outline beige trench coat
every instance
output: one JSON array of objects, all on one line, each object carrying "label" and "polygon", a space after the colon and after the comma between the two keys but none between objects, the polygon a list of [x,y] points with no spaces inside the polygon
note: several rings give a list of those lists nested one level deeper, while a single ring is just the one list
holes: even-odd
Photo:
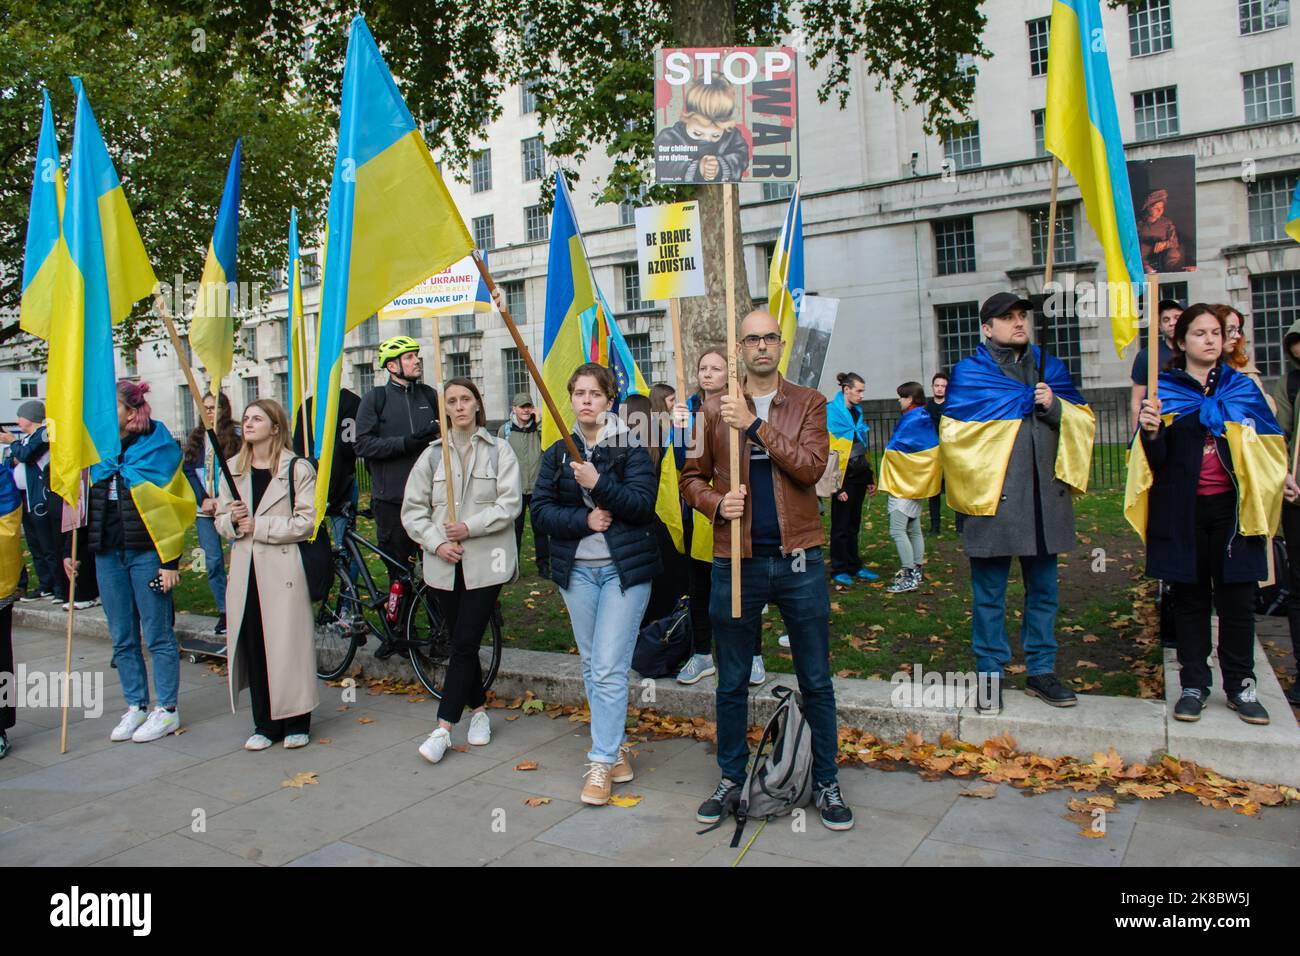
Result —
[{"label": "beige trench coat", "polygon": [[[272,720],[280,720],[312,711],[319,703],[316,675],[313,611],[297,542],[310,537],[315,519],[315,473],[309,462],[300,459],[295,466],[295,507],[291,513],[288,497],[289,468],[293,457],[287,450],[281,453],[278,472],[273,476],[255,512],[252,537],[238,535],[231,515],[232,497],[223,481],[214,525],[220,534],[232,541],[226,599],[229,627],[227,637],[229,688],[233,713],[239,693],[248,686],[246,662],[240,657],[240,632],[246,603],[251,563],[255,564],[266,652]],[[251,501],[251,476],[236,471],[236,458],[228,462],[242,501]]]}]

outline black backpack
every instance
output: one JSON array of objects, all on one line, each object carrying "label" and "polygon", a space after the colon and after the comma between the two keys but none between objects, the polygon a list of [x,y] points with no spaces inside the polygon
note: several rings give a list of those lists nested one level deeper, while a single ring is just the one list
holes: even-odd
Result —
[{"label": "black backpack", "polygon": [[675,676],[692,652],[693,640],[690,619],[689,598],[680,599],[672,612],[667,616],[650,623],[639,632],[635,646],[632,667],[641,677],[655,678]]},{"label": "black backpack", "polygon": [[[315,603],[324,600],[329,594],[333,579],[333,555],[328,533],[319,528],[314,538],[297,542],[307,582],[310,600]],[[315,467],[316,463],[296,455],[290,463],[288,486],[289,501],[291,512],[295,506],[295,492],[294,469],[298,460],[308,461]]]}]

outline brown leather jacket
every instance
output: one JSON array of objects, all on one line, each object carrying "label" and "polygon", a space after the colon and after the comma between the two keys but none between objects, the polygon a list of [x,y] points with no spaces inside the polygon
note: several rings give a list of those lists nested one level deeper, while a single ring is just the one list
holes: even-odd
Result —
[{"label": "brown leather jacket", "polygon": [[[822,546],[825,539],[814,486],[826,468],[829,452],[825,397],[818,391],[793,384],[781,377],[770,407],[769,418],[758,427],[757,434],[771,457],[775,500],[783,553]],[[681,494],[688,504],[703,515],[714,516],[714,557],[730,558],[731,522],[716,517],[721,500],[729,490],[729,426],[720,418],[720,395],[704,402],[692,438],[700,447],[689,449],[680,481]],[[751,541],[752,508],[747,497],[742,520],[742,556],[752,558]],[[739,471],[740,483],[748,487],[750,442],[741,434]],[[751,413],[756,409],[748,394],[746,400]]]}]

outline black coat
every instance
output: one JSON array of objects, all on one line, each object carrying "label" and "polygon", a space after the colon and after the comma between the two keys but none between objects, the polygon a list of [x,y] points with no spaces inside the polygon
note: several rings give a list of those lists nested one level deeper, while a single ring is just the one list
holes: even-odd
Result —
[{"label": "black coat", "polygon": [[[438,434],[438,396],[433,388],[421,382],[412,383],[409,387],[397,384],[390,379],[388,383],[372,390],[361,399],[356,414],[354,449],[356,456],[364,459],[371,476],[373,499],[399,504],[403,501],[407,478],[420,455]],[[340,429],[344,419],[340,412]]]},{"label": "black coat", "polygon": [[[610,512],[613,518],[610,528],[604,533],[623,590],[651,580],[664,569],[654,529],[658,476],[644,447],[601,443],[590,452],[590,459],[601,476],[589,494],[596,505]],[[570,467],[571,458],[563,441],[557,441],[544,453],[530,505],[534,530],[548,536],[550,552],[550,577],[560,588],[567,588],[579,541],[593,533],[587,523],[589,511]],[[580,435],[574,437],[580,449],[585,446]]]},{"label": "black coat", "polygon": [[[1197,416],[1183,415],[1170,426],[1162,424],[1154,439],[1141,430],[1142,444],[1154,477],[1154,483],[1148,494],[1147,551],[1147,575],[1170,582],[1193,583],[1199,581],[1196,542],[1197,493],[1207,430]],[[1263,580],[1267,574],[1265,540],[1262,536],[1244,536],[1238,533],[1236,522],[1237,507],[1234,501],[1232,526],[1227,532],[1224,554],[1210,557],[1214,576],[1229,584]],[[1217,437],[1215,443],[1221,462],[1236,482],[1230,450],[1226,439]],[[1182,370],[1173,372],[1199,388],[1199,384]]]}]

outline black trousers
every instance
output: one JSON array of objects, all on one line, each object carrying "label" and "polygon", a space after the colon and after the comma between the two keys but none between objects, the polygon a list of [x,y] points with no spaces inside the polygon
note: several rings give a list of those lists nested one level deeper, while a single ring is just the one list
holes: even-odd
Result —
[{"label": "black trousers", "polygon": [[1282,514],[1282,529],[1285,540],[1290,571],[1289,592],[1287,610],[1290,634],[1298,670],[1300,667],[1300,506],[1284,503]]},{"label": "black trousers", "polygon": [[940,520],[941,515],[942,493],[932,496],[929,501],[930,535],[938,535],[941,529]]},{"label": "black trousers", "polygon": [[444,681],[443,694],[438,710],[438,718],[453,724],[459,722],[466,707],[475,709],[483,705],[486,699],[480,660],[480,647],[502,586],[498,584],[474,589],[466,589],[462,567],[458,564],[455,569],[453,591],[433,590],[439,609],[449,627],[451,652]]},{"label": "black trousers", "polygon": [[67,581],[61,566],[61,539],[57,533],[52,534],[52,529],[57,529],[57,524],[52,525],[49,519],[49,501],[37,514],[24,505],[22,524],[28,550],[30,551],[41,591],[50,591],[66,601]]},{"label": "black trousers", "polygon": [[279,720],[272,719],[267,658],[255,568],[250,564],[247,598],[238,641],[239,655],[246,665],[255,731],[273,741],[280,741],[289,735],[309,733],[311,713],[307,713]]},{"label": "black trousers", "polygon": [[1210,620],[1212,607],[1219,619],[1218,656],[1226,693],[1237,693],[1247,679],[1254,681],[1254,602],[1257,585],[1254,581],[1228,584],[1223,581],[1223,556],[1235,523],[1235,494],[1198,496],[1194,520],[1196,524],[1197,581],[1193,583],[1173,583],[1173,612],[1177,641],[1177,656],[1181,669],[1180,682],[1182,687],[1209,689],[1212,685]]},{"label": "black trousers", "polygon": [[390,588],[397,572],[412,574],[412,561],[419,552],[418,545],[409,537],[401,523],[401,504],[374,499],[372,503],[378,547],[386,554],[400,562],[400,566],[396,568],[389,562]]},{"label": "black trousers", "polygon": [[[99,599],[95,561],[88,551],[89,528],[79,528],[76,540],[77,545],[75,558],[81,562],[77,572],[75,601],[83,601]],[[72,532],[59,531],[62,548],[61,553],[71,554]],[[54,525],[55,529],[61,529],[62,515],[62,500],[57,498],[53,510],[57,509],[59,513]],[[65,594],[67,590],[68,578],[60,566],[58,576]]]},{"label": "black trousers", "polygon": [[[14,659],[12,643],[12,604],[0,610],[0,674],[14,675]],[[15,684],[11,698],[11,702],[0,707],[0,732],[6,731],[14,726],[16,722],[18,689]],[[10,676],[10,681],[16,680],[16,676]]]},{"label": "black trousers", "polygon": [[[830,548],[832,573],[853,575],[862,568],[858,544],[862,519],[863,505],[867,494],[868,476],[846,476],[840,491],[831,496],[831,525]],[[845,493],[848,499],[840,502],[840,493]]]},{"label": "black trousers", "polygon": [[[535,559],[539,575],[544,576],[549,575],[549,549],[547,536],[541,533],[533,527]],[[515,528],[517,552],[521,546],[522,538],[526,516],[529,510],[532,494],[523,494],[523,506],[520,513],[515,520]],[[522,562],[522,556],[520,552],[520,559]]]}]

